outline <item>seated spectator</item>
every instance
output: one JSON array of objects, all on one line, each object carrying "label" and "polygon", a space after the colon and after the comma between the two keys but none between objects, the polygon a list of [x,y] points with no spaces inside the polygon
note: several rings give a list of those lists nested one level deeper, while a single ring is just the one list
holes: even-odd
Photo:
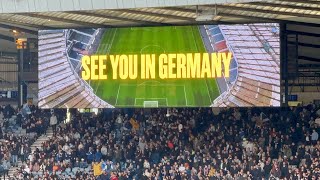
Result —
[{"label": "seated spectator", "polygon": [[36,162],[50,173],[58,166],[56,175],[61,178],[66,178],[73,173],[78,178],[91,179],[107,178],[120,179],[216,179],[222,178],[237,179],[263,179],[280,178],[294,179],[299,175],[306,178],[319,177],[320,142],[315,134],[320,130],[309,125],[309,120],[318,118],[317,112],[318,106],[311,106],[306,108],[281,109],[277,108],[253,108],[221,109],[219,113],[214,114],[208,108],[194,109],[188,108],[167,110],[163,109],[151,109],[150,114],[138,112],[132,116],[126,115],[120,110],[116,110],[110,115],[109,120],[105,121],[106,116],[102,114],[97,116],[88,117],[82,114],[74,113],[71,122],[57,127],[57,132],[53,137],[43,144],[43,148],[35,151],[29,158],[34,167]]},{"label": "seated spectator", "polygon": [[102,171],[104,172],[99,176],[100,177],[96,179],[100,180],[110,180],[110,176],[108,175],[106,171]]},{"label": "seated spectator", "polygon": [[95,153],[94,155],[93,148],[91,147],[89,147],[89,151],[86,153],[87,157],[87,160],[89,164],[93,162],[95,158]]},{"label": "seated spectator", "polygon": [[[8,171],[12,166],[18,167],[18,161],[26,162],[31,151],[30,147],[33,142],[46,130],[45,120],[40,121],[36,118],[41,116],[45,119],[48,111],[44,111],[40,112],[35,106],[30,106],[26,104],[22,107],[24,108],[15,109],[9,105],[5,106],[5,108],[0,108],[0,122],[3,126],[0,125],[0,139],[1,137],[0,146],[0,164],[5,163]],[[34,158],[32,155],[30,158]],[[28,111],[25,110],[28,109]]]},{"label": "seated spectator", "polygon": [[94,160],[95,158],[95,161],[100,162],[102,157],[102,154],[98,148],[94,156],[95,156]]},{"label": "seated spectator", "polygon": [[80,166],[80,168],[87,168],[88,166],[87,162],[84,161],[84,159],[81,159]]},{"label": "seated spectator", "polygon": [[80,162],[79,158],[76,158],[76,160],[74,164],[73,163],[73,167],[80,167]]},{"label": "seated spectator", "polygon": [[[55,172],[61,170],[60,167],[59,163],[55,163],[52,168],[52,171]],[[50,171],[51,171],[51,170],[50,169]]]},{"label": "seated spectator", "polygon": [[36,172],[40,171],[40,167],[38,163],[36,162],[32,167],[32,169],[30,169],[34,172]]}]

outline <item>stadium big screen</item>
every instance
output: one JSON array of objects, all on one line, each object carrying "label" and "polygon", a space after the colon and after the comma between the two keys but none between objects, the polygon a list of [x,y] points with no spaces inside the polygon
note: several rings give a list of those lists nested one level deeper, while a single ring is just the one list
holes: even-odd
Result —
[{"label": "stadium big screen", "polygon": [[154,27],[69,29],[51,30],[39,30],[39,107],[44,108],[103,108],[126,107],[181,107],[270,106],[280,106],[280,51],[279,24],[271,23],[264,23],[260,24],[222,25],[178,26]]}]

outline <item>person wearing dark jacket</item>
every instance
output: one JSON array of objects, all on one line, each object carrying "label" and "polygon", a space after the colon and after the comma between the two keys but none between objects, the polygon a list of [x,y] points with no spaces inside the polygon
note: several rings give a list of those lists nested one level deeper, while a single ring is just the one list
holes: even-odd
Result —
[{"label": "person wearing dark jacket", "polygon": [[280,165],[281,174],[281,178],[288,178],[289,176],[289,164],[286,162],[282,162]]}]

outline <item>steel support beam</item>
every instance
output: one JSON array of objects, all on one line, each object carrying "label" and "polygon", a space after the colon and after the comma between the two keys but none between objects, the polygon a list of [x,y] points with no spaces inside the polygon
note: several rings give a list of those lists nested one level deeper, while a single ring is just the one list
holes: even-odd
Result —
[{"label": "steel support beam", "polygon": [[[275,1],[269,2],[271,1],[267,2],[269,1],[265,2],[261,1],[259,2],[255,2],[247,3],[251,5],[266,6],[271,6],[285,8],[296,9],[305,10],[320,11],[320,8],[316,7],[308,6],[304,6],[298,5],[298,4],[291,1]],[[282,3],[287,3],[286,2],[291,4],[284,4]],[[304,0],[303,2],[303,3],[307,1]],[[308,4],[306,5],[311,5],[309,4]]]},{"label": "steel support beam", "polygon": [[[197,11],[196,9],[185,8],[179,7],[166,7],[168,8],[164,8],[162,9],[169,10],[178,11],[182,12],[195,13],[196,15]],[[201,10],[199,11],[198,9],[198,13],[199,13],[203,12]]]},{"label": "steel support beam", "polygon": [[[0,62],[0,66],[2,64],[18,64],[18,62]],[[6,71],[4,72],[9,72],[7,71]]]},{"label": "steel support beam", "polygon": [[287,85],[292,86],[299,86],[302,87],[300,86],[307,87],[305,86],[313,87],[320,86],[320,83],[290,83]]},{"label": "steel support beam", "polygon": [[243,14],[239,14],[228,11],[226,11],[219,9],[218,11],[218,15],[223,16],[238,18],[239,18],[256,19],[258,23],[260,21],[265,21],[269,22],[271,21],[273,22],[278,21],[282,21],[276,18],[260,16],[256,16],[250,15],[246,13],[245,15]]},{"label": "steel support beam", "polygon": [[0,39],[7,40],[5,41],[15,42],[15,38],[8,36],[0,34]]},{"label": "steel support beam", "polygon": [[164,25],[169,25],[165,23],[160,23],[152,21],[148,21],[136,19],[122,17],[109,14],[100,14],[89,12],[85,12],[81,11],[83,12],[67,12],[70,14],[87,15],[85,16],[97,17],[101,18],[112,19],[122,21],[124,21],[136,23],[143,25],[159,25],[157,26]]},{"label": "steel support beam", "polygon": [[313,5],[316,4],[320,5],[320,1],[306,0],[284,0],[284,2],[292,2],[301,3]]},{"label": "steel support beam", "polygon": [[17,52],[12,52],[0,51],[0,57],[3,56],[8,56],[17,57]]},{"label": "steel support beam", "polygon": [[320,59],[318,58],[311,57],[305,56],[298,56],[298,59],[303,60],[315,62],[320,62]]},{"label": "steel support beam", "polygon": [[36,31],[28,29],[15,26],[11,25],[4,24],[0,23],[0,27],[6,29],[16,30],[22,32],[30,34],[36,35],[39,33]]},{"label": "steel support beam", "polygon": [[195,19],[194,18],[179,16],[169,14],[165,14],[156,12],[143,11],[139,10],[128,9],[124,10],[116,10],[120,12],[125,12],[133,14],[148,15],[146,16],[160,17],[165,18],[176,19],[184,21],[195,22]]},{"label": "steel support beam", "polygon": [[[270,19],[257,18],[250,16],[239,16],[231,14],[221,13],[222,12],[217,12],[217,16],[222,16],[223,19],[223,17],[230,18],[238,18],[237,23],[248,23],[247,21],[251,21],[250,23],[255,22],[259,23],[264,22],[272,22],[272,20]],[[167,10],[167,9],[176,11],[183,12],[195,13],[195,16],[197,13],[201,13],[205,10],[201,9],[197,9],[199,10],[194,9],[177,7],[170,7],[166,8],[162,8]],[[230,23],[234,23],[234,21],[228,21],[219,19],[219,20],[206,21],[197,23],[198,24],[203,24],[220,23],[226,23],[226,24]]]},{"label": "steel support beam", "polygon": [[[260,6],[252,5],[253,7],[250,6],[250,4],[244,5],[246,4],[226,4],[224,5],[209,5],[209,7],[211,7],[215,8],[216,6],[219,8],[226,8],[231,10],[246,11],[261,13],[272,14],[277,15],[294,16],[299,17],[314,18],[319,19],[320,17],[320,15],[309,14],[305,14],[292,12],[285,12],[278,10],[273,10],[274,6],[265,6],[264,9],[258,8]],[[265,9],[268,8],[270,9]],[[292,10],[294,10],[293,8]],[[299,10],[298,8],[297,10]]]},{"label": "steel support beam", "polygon": [[[302,68],[315,69],[320,69],[320,64],[299,64],[298,67],[304,69]],[[320,63],[320,58],[319,61]],[[319,72],[320,74],[320,71]]]},{"label": "steel support beam", "polygon": [[[304,43],[298,42],[299,47],[300,46],[307,47],[316,48],[320,48],[320,45],[316,44],[318,45],[314,44]],[[296,42],[290,41],[288,41],[288,44],[296,44]]]},{"label": "steel support beam", "polygon": [[[288,77],[288,68],[287,70],[288,64],[288,58],[287,49],[288,51],[287,42],[287,35],[285,34],[287,27],[287,25],[283,23],[281,23],[280,26],[280,59],[281,61],[280,66],[281,71],[280,76],[281,81],[284,80],[284,94],[281,95],[281,103],[282,103],[286,106],[288,106],[288,96],[289,92]],[[284,97],[284,101],[283,99]]]},{"label": "steel support beam", "polygon": [[295,34],[307,36],[316,37],[320,37],[320,34],[307,32],[296,31],[292,30],[287,30],[287,32],[286,30],[287,34]]},{"label": "steel support beam", "polygon": [[57,17],[55,16],[47,15],[32,13],[20,13],[19,15],[29,16],[29,17],[52,20],[59,22],[71,23],[72,24],[81,25],[87,27],[96,27],[107,26],[99,23],[88,22],[77,20],[70,19]]},{"label": "steel support beam", "polygon": [[[18,96],[18,105],[21,106],[22,106],[24,102],[23,101],[23,75],[22,77],[23,71],[23,65],[24,53],[24,49],[19,49],[18,52],[19,52],[18,61],[19,62],[18,65],[18,94],[19,98]],[[24,46],[27,44],[25,43],[22,45]]]}]

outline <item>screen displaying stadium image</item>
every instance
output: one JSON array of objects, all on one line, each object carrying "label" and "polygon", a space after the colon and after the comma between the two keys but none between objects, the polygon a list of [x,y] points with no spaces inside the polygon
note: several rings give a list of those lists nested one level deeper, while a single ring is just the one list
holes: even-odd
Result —
[{"label": "screen displaying stadium image", "polygon": [[39,30],[39,107],[44,108],[104,108],[127,107],[223,107],[280,106],[280,49],[279,24],[273,23],[261,23],[257,24],[221,25],[177,26],[117,28],[60,29],[56,30]]}]

